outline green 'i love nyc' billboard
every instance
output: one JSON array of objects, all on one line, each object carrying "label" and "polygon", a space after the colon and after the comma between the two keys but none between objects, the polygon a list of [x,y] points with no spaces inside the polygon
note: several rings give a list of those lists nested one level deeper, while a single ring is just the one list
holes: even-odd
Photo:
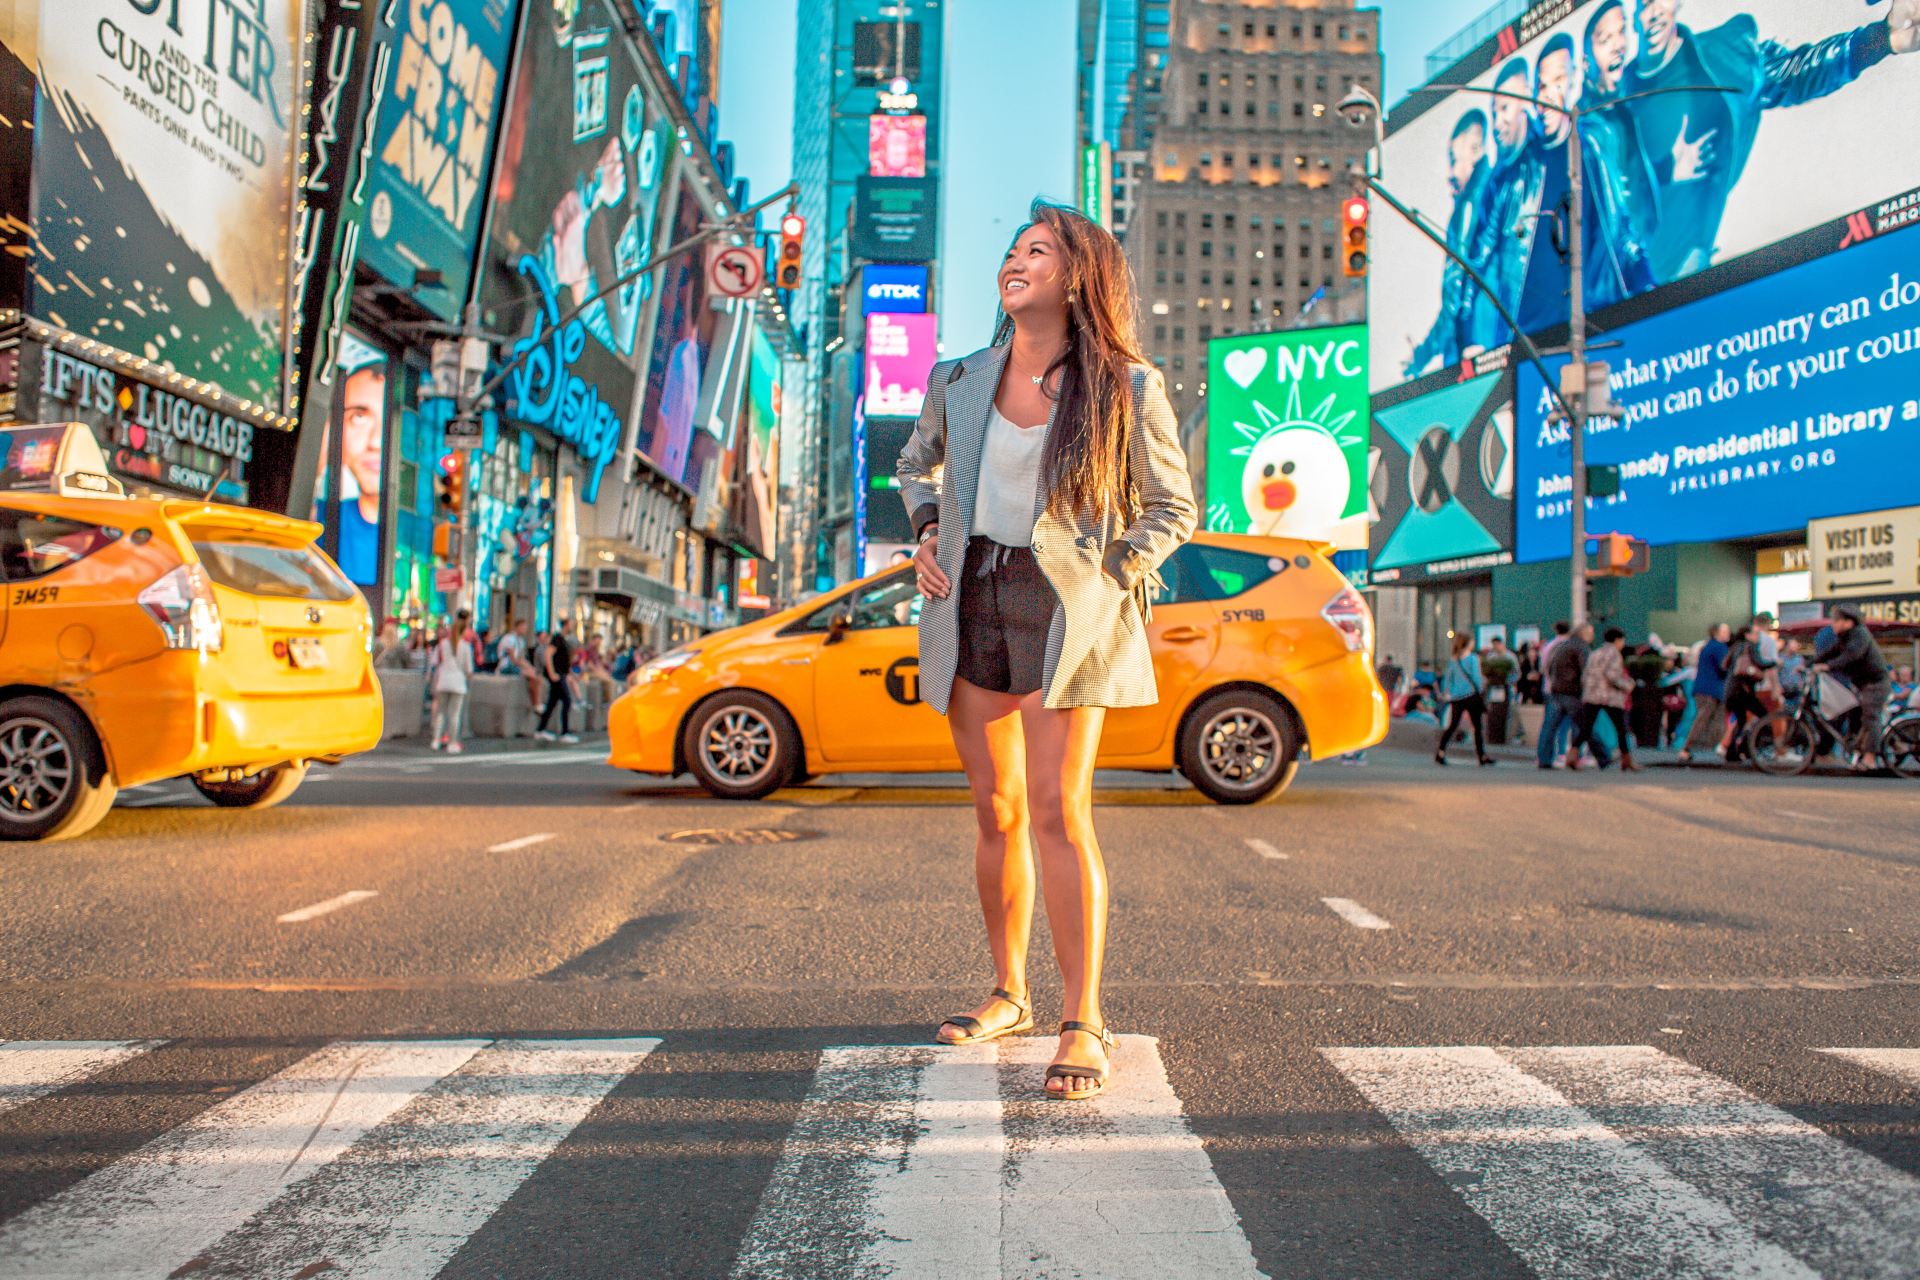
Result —
[{"label": "green 'i love nyc' billboard", "polygon": [[1345,549],[1367,546],[1368,369],[1366,325],[1352,324],[1219,338],[1209,344],[1207,398],[1207,527],[1214,531],[1328,540]]}]

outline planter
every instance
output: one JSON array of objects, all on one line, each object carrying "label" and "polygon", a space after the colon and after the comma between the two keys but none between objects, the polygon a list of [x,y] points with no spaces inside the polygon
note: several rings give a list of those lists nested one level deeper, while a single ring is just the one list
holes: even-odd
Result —
[{"label": "planter", "polygon": [[1663,691],[1656,687],[1635,686],[1629,706],[1629,726],[1638,748],[1657,749],[1661,746],[1661,733],[1664,720]]}]

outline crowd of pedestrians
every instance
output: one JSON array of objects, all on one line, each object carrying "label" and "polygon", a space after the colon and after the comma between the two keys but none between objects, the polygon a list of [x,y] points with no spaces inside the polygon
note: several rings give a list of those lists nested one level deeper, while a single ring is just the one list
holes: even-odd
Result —
[{"label": "crowd of pedestrians", "polygon": [[572,618],[563,619],[551,632],[535,633],[525,619],[516,620],[505,634],[495,639],[486,626],[473,627],[470,612],[463,609],[446,626],[416,629],[404,636],[397,621],[389,618],[376,638],[372,664],[380,670],[425,670],[430,701],[431,749],[461,754],[465,705],[475,673],[520,677],[526,684],[530,706],[541,708],[534,736],[541,741],[579,742],[571,724],[573,712],[588,687],[597,690],[601,703],[610,702],[654,654],[636,642],[623,643],[615,654],[597,633],[579,641]]},{"label": "crowd of pedestrians", "polygon": [[[1488,720],[1501,703],[1508,740],[1526,741],[1518,706],[1531,703],[1544,708],[1533,754],[1540,769],[1577,770],[1589,764],[1636,773],[1642,766],[1635,750],[1677,748],[1681,766],[1709,758],[1737,764],[1749,752],[1756,723],[1814,697],[1833,722],[1835,737],[1853,745],[1849,763],[1858,772],[1880,771],[1884,764],[1881,738],[1887,706],[1908,706],[1915,698],[1913,670],[1889,665],[1857,611],[1842,604],[1811,642],[1779,634],[1773,616],[1764,610],[1741,624],[1715,623],[1691,649],[1667,644],[1656,634],[1633,646],[1621,628],[1559,622],[1544,643],[1529,640],[1513,650],[1497,635],[1479,649],[1466,631],[1453,636],[1447,661],[1436,671],[1406,672],[1389,656],[1376,669],[1397,714],[1436,725],[1434,763],[1445,766],[1453,743],[1470,731],[1477,763],[1490,766]],[[1782,742],[1791,726],[1776,718],[1770,731]]]}]

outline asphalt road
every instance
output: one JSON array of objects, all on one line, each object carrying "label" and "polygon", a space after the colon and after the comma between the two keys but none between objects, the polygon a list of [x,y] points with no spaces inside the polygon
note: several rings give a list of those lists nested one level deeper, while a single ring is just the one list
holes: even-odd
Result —
[{"label": "asphalt road", "polygon": [[[89,839],[0,855],[0,1278],[15,1276],[1524,1276],[1920,1275],[1920,786],[1654,769],[1640,776],[1540,773],[1516,758],[1488,771],[1376,750],[1368,766],[1310,765],[1279,803],[1230,810],[1148,775],[1109,778],[1098,820],[1115,890],[1107,1011],[1125,1040],[1109,1097],[1081,1107],[1038,1099],[1050,1037],[963,1051],[924,1048],[933,1025],[991,985],[970,882],[970,815],[951,779],[833,780],[742,806],[606,769],[588,746],[447,758],[394,750],[347,763],[265,814],[219,812],[173,783],[132,793]],[[1045,927],[1033,963],[1042,1031],[1060,1014]]]}]

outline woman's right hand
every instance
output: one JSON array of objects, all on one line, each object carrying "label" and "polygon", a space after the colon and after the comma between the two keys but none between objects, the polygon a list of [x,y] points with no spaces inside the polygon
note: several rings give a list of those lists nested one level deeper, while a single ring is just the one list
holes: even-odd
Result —
[{"label": "woman's right hand", "polygon": [[939,539],[937,533],[919,545],[912,560],[918,587],[922,594],[932,599],[945,599],[950,591],[950,581],[938,565],[936,559]]}]

